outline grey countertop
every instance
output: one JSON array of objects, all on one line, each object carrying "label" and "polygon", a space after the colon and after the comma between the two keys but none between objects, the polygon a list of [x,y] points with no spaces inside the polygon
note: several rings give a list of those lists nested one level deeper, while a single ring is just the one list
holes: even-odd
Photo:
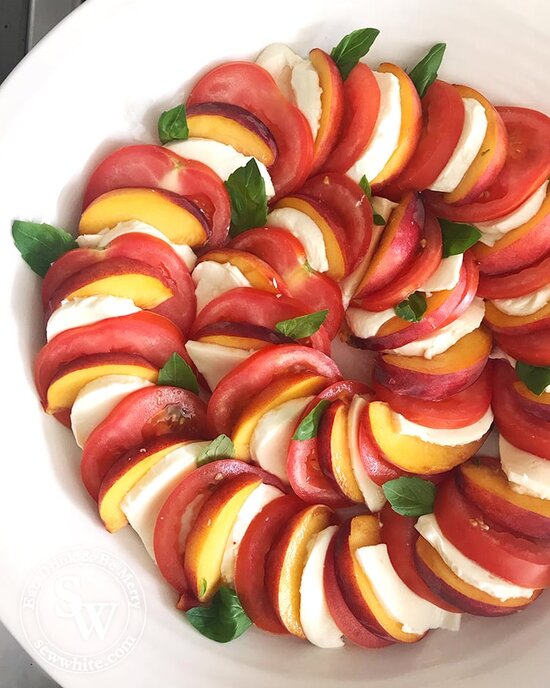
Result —
[{"label": "grey countertop", "polygon": [[18,643],[2,624],[0,624],[0,688],[55,688],[59,685],[46,674]]}]

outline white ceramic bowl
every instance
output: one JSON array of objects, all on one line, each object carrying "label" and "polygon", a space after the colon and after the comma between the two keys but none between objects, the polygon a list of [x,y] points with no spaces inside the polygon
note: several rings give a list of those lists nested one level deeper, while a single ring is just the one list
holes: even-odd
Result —
[{"label": "white ceramic bowl", "polygon": [[[446,40],[448,48],[441,74],[447,81],[469,83],[487,94],[496,104],[518,104],[550,111],[548,68],[550,64],[550,6],[546,0],[395,0],[375,3],[362,0],[279,0],[274,6],[237,0],[203,0],[195,4],[178,0],[90,0],[33,50],[0,90],[0,242],[2,318],[2,475],[0,479],[0,550],[2,558],[0,617],[31,653],[21,622],[21,596],[28,579],[42,562],[78,546],[98,548],[123,559],[133,568],[144,589],[147,603],[145,630],[133,653],[103,673],[71,672],[54,667],[38,654],[38,661],[64,686],[191,686],[199,688],[227,685],[243,688],[356,686],[403,688],[407,686],[536,687],[545,685],[550,625],[545,599],[525,613],[504,619],[465,619],[461,633],[437,632],[418,645],[369,652],[350,647],[342,651],[322,651],[289,638],[277,638],[252,630],[236,642],[221,647],[195,633],[174,608],[174,599],[130,529],[113,536],[104,531],[79,480],[78,453],[69,432],[41,412],[32,383],[32,359],[44,340],[38,280],[24,264],[11,243],[10,225],[13,218],[48,221],[74,230],[83,185],[89,172],[105,153],[126,142],[153,141],[157,115],[184,94],[187,83],[206,67],[223,59],[251,57],[269,42],[283,41],[305,51],[315,45],[329,49],[344,33],[361,26],[376,26],[382,31],[368,59],[372,65],[387,59],[411,66],[432,43]],[[53,626],[58,638],[68,631],[54,607],[42,624]]]}]

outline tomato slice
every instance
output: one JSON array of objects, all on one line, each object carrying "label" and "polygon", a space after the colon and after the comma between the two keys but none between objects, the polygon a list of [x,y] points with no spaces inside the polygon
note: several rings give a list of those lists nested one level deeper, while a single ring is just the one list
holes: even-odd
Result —
[{"label": "tomato slice", "polygon": [[312,170],[314,144],[310,126],[301,111],[285,99],[269,73],[256,64],[248,62],[229,62],[214,68],[201,77],[192,90],[188,99],[188,105],[193,105],[203,102],[216,102],[237,105],[249,111],[263,122],[270,130],[276,142],[278,153],[276,161],[269,169],[278,198],[300,187]]},{"label": "tomato slice", "polygon": [[537,263],[516,272],[508,273],[500,275],[480,275],[478,290],[478,295],[487,299],[501,299],[514,298],[528,294],[546,286],[550,281],[550,257],[546,257]]},{"label": "tomato slice", "polygon": [[437,216],[459,222],[483,222],[503,217],[512,212],[540,187],[550,175],[550,118],[544,114],[530,109],[515,107],[496,107],[504,122],[508,133],[508,152],[504,166],[492,185],[480,194],[474,202],[458,207],[449,205],[444,202],[442,193],[427,192],[425,196],[428,204]]},{"label": "tomato slice", "polygon": [[205,439],[209,437],[206,420],[206,404],[193,393],[181,388],[166,386],[153,386],[140,389],[126,396],[91,433],[84,447],[81,463],[81,475],[83,483],[92,497],[97,500],[102,481],[113,464],[129,451],[140,446],[144,441],[172,433],[180,434],[186,439]]},{"label": "tomato slice", "polygon": [[482,513],[464,497],[452,477],[438,487],[434,508],[434,513],[444,536],[467,557],[494,574],[517,585],[530,588],[542,588],[550,585],[550,546],[545,543],[532,541],[498,529],[487,523]]}]

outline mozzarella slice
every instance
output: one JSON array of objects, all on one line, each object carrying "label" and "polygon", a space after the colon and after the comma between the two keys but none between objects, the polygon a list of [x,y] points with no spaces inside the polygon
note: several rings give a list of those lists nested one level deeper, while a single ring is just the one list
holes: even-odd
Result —
[{"label": "mozzarella slice", "polygon": [[310,396],[287,401],[275,407],[262,416],[256,425],[253,432],[250,445],[250,450],[253,460],[265,470],[275,475],[283,481],[288,484],[287,467],[287,459],[289,444],[296,424],[302,413],[313,397]]},{"label": "mozzarella slice", "polygon": [[488,126],[487,117],[483,106],[477,99],[463,98],[465,114],[463,128],[458,142],[448,162],[430,188],[432,191],[451,192],[455,190],[468,170],[481,148]]},{"label": "mozzarella slice", "polygon": [[60,333],[70,329],[91,324],[105,319],[132,314],[141,310],[131,299],[107,295],[98,295],[68,300],[63,300],[60,305],[49,318],[46,327],[46,336],[48,341]]},{"label": "mozzarella slice", "polygon": [[369,476],[365,468],[361,459],[359,445],[359,424],[362,413],[368,404],[367,399],[356,394],[352,400],[348,415],[348,440],[352,469],[353,474],[361,491],[366,505],[371,512],[379,512],[382,508],[386,500],[382,487],[373,482]]},{"label": "mozzarella slice", "polygon": [[[184,158],[201,162],[209,167],[224,181],[236,170],[245,166],[253,157],[244,155],[230,145],[213,140],[196,137],[191,137],[187,140],[169,143],[165,146]],[[266,193],[269,199],[274,196],[275,192],[271,178],[264,164],[256,159],[259,171],[265,183]]]},{"label": "mozzarella slice", "polygon": [[294,100],[296,105],[304,115],[310,126],[314,141],[319,131],[322,109],[322,91],[320,84],[319,76],[317,71],[309,59],[306,60],[302,60],[293,67],[291,78],[291,84],[294,95]]},{"label": "mozzarella slice", "polygon": [[514,446],[500,434],[499,441],[500,460],[502,468],[508,479],[513,490],[518,493],[548,500],[550,499],[550,461]]},{"label": "mozzarella slice", "polygon": [[402,415],[396,412],[392,412],[392,419],[395,427],[399,433],[410,436],[416,437],[426,442],[443,446],[457,446],[464,445],[482,438],[489,430],[494,419],[491,407],[489,407],[483,416],[477,421],[469,425],[458,428],[448,429],[432,428],[412,422]]},{"label": "mozzarella slice", "polygon": [[346,173],[358,183],[364,175],[370,181],[374,180],[382,171],[397,147],[401,130],[402,115],[399,79],[393,74],[389,73],[373,72],[380,89],[380,106],[374,129],[366,149],[361,156]]},{"label": "mozzarella slice", "polygon": [[381,216],[387,225],[390,216],[393,211],[399,204],[383,197],[373,196],[371,199],[371,204],[373,212]]},{"label": "mozzarella slice", "polygon": [[493,350],[489,355],[489,359],[500,360],[507,360],[514,369],[517,362],[518,361],[507,354],[498,346],[494,346]]},{"label": "mozzarella slice", "polygon": [[423,286],[420,291],[429,293],[453,289],[458,283],[463,262],[463,254],[458,254],[443,259],[437,269],[430,277]]},{"label": "mozzarella slice", "polygon": [[326,600],[324,581],[324,567],[327,551],[332,538],[337,530],[337,526],[329,526],[314,536],[308,544],[308,553],[305,566],[302,575],[300,589],[300,621],[306,637],[312,644],[322,648],[335,648],[344,646],[342,634],[331,615]]},{"label": "mozzarella slice", "polygon": [[519,297],[504,299],[494,299],[492,302],[498,310],[508,315],[515,316],[524,316],[531,315],[547,305],[550,301],[550,284],[539,289]]},{"label": "mozzarella slice", "polygon": [[150,386],[154,384],[137,376],[123,375],[108,375],[94,379],[81,389],[76,398],[71,410],[71,426],[77,445],[82,448],[91,433],[99,423],[103,421],[117,404],[129,394],[139,389]]},{"label": "mozzarella slice", "polygon": [[191,359],[199,372],[205,379],[211,391],[213,391],[223,377],[256,352],[255,350],[247,350],[230,347],[226,347],[218,344],[189,340],[186,344],[186,349]]},{"label": "mozzarella slice", "polygon": [[198,264],[192,273],[192,277],[195,284],[195,292],[197,300],[197,314],[212,300],[226,292],[239,287],[249,287],[252,285],[239,268],[229,263],[218,263],[214,261],[205,261]]},{"label": "mozzarella slice", "polygon": [[436,550],[447,565],[460,579],[478,589],[502,601],[514,598],[531,598],[534,590],[516,585],[493,574],[462,554],[442,533],[434,514],[427,514],[418,519],[415,528]]},{"label": "mozzarella slice", "polygon": [[292,86],[292,72],[294,67],[304,61],[303,58],[296,53],[287,45],[280,43],[275,43],[267,46],[256,59],[256,63],[264,69],[270,74],[285,97],[292,102],[294,102],[294,90]]},{"label": "mozzarella slice", "polygon": [[306,253],[307,260],[311,267],[319,272],[326,272],[329,266],[326,252],[326,248],[322,232],[318,225],[306,214],[294,208],[278,208],[269,213],[267,220],[267,225],[281,228],[287,230],[299,240],[302,244]]},{"label": "mozzarella slice", "polygon": [[240,509],[225,548],[222,560],[221,572],[223,581],[232,586],[234,582],[234,576],[235,564],[239,548],[243,538],[250,524],[256,515],[260,513],[264,507],[275,499],[283,495],[281,491],[273,486],[262,483],[252,491]]},{"label": "mozzarella slice", "polygon": [[442,628],[447,630],[458,631],[460,627],[461,615],[443,610],[410,590],[397,574],[390,560],[386,544],[378,544],[359,548],[355,553],[357,561],[373,587],[375,595],[388,613],[402,625],[402,632],[421,635],[432,629]]},{"label": "mozzarella slice", "polygon": [[352,333],[356,336],[364,339],[375,336],[383,325],[390,320],[395,317],[395,310],[392,308],[377,312],[368,311],[361,308],[351,307],[346,312],[346,321]]},{"label": "mozzarella slice", "polygon": [[479,297],[475,297],[472,303],[464,313],[458,318],[447,326],[441,328],[428,337],[414,341],[396,349],[392,350],[392,353],[408,356],[422,356],[427,359],[431,359],[435,356],[446,351],[463,337],[478,328],[482,321],[485,313],[485,308],[483,300]]},{"label": "mozzarella slice", "polygon": [[121,504],[121,508],[133,528],[137,532],[150,556],[155,560],[153,544],[154,530],[158,514],[167,498],[183,477],[196,468],[196,460],[209,445],[209,441],[203,442],[188,442],[168,453],[137,482],[125,496]]}]

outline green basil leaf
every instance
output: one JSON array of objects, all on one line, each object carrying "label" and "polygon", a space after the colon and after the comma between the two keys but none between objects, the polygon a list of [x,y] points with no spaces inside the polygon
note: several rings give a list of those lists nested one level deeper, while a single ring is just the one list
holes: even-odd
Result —
[{"label": "green basil leaf", "polygon": [[196,459],[196,465],[199,467],[219,459],[230,458],[235,458],[236,452],[232,441],[226,434],[221,434],[211,442]]},{"label": "green basil leaf", "polygon": [[330,404],[330,400],[321,400],[316,405],[301,422],[296,429],[292,438],[292,439],[301,441],[311,439],[317,436],[318,428],[322,416],[327,408]]},{"label": "green basil leaf", "polygon": [[407,298],[394,307],[394,311],[398,317],[410,322],[419,322],[422,318],[426,310],[427,306],[426,298],[424,293],[418,291],[413,293]]},{"label": "green basil leaf", "polygon": [[360,180],[359,185],[363,191],[366,196],[370,198],[372,195],[372,190],[369,182],[366,176],[364,174]]},{"label": "green basil leaf", "polygon": [[300,339],[308,337],[317,332],[324,322],[328,314],[328,310],[324,309],[313,313],[291,319],[280,321],[275,326],[276,330],[286,336],[295,339]]},{"label": "green basil leaf", "polygon": [[386,222],[383,216],[377,213],[373,213],[373,223],[378,226],[383,226],[387,223]]},{"label": "green basil leaf", "polygon": [[470,224],[453,222],[443,219],[438,219],[441,228],[443,249],[442,253],[444,258],[463,253],[477,242],[481,236],[481,232],[474,226]]},{"label": "green basil leaf", "polygon": [[186,109],[184,104],[179,105],[162,113],[158,122],[158,133],[161,143],[165,144],[172,141],[185,140],[189,138],[189,131],[187,121]]},{"label": "green basil leaf", "polygon": [[544,393],[547,386],[550,385],[550,367],[544,367],[534,366],[518,361],[517,361],[515,366],[516,372],[521,381],[525,384],[530,391],[539,396]]},{"label": "green basil leaf", "polygon": [[423,97],[431,84],[436,80],[446,47],[446,43],[438,43],[431,48],[426,55],[411,71],[409,75],[415,86],[420,97]]},{"label": "green basil leaf", "polygon": [[259,170],[256,160],[252,158],[245,166],[234,171],[225,182],[231,200],[231,217],[230,234],[234,237],[250,228],[263,226],[266,222],[268,209],[265,182]]},{"label": "green basil leaf", "polygon": [[174,352],[164,366],[160,369],[158,377],[157,384],[162,385],[166,385],[178,387],[188,390],[196,394],[199,392],[199,388],[196,376],[187,362],[178,354]]},{"label": "green basil leaf", "polygon": [[251,621],[244,611],[236,592],[226,587],[221,587],[214,596],[210,605],[191,608],[186,613],[188,620],[202,635],[217,642],[224,643],[234,640],[243,634],[251,625]]},{"label": "green basil leaf", "polygon": [[418,477],[401,477],[384,483],[383,490],[386,497],[395,512],[404,516],[420,516],[432,512],[433,508],[436,491],[435,485],[430,481],[422,479]]},{"label": "green basil leaf", "polygon": [[199,593],[200,597],[203,597],[206,592],[207,588],[207,581],[204,577],[200,580],[199,589]]},{"label": "green basil leaf", "polygon": [[12,235],[14,243],[23,258],[35,273],[43,278],[46,274],[52,263],[68,251],[79,247],[74,237],[62,229],[47,224],[16,220],[12,225]]},{"label": "green basil leaf", "polygon": [[378,29],[370,28],[362,28],[354,31],[346,35],[332,50],[330,55],[335,62],[344,80],[346,79],[351,71],[359,61],[363,57],[367,54],[375,40],[380,33]]}]

